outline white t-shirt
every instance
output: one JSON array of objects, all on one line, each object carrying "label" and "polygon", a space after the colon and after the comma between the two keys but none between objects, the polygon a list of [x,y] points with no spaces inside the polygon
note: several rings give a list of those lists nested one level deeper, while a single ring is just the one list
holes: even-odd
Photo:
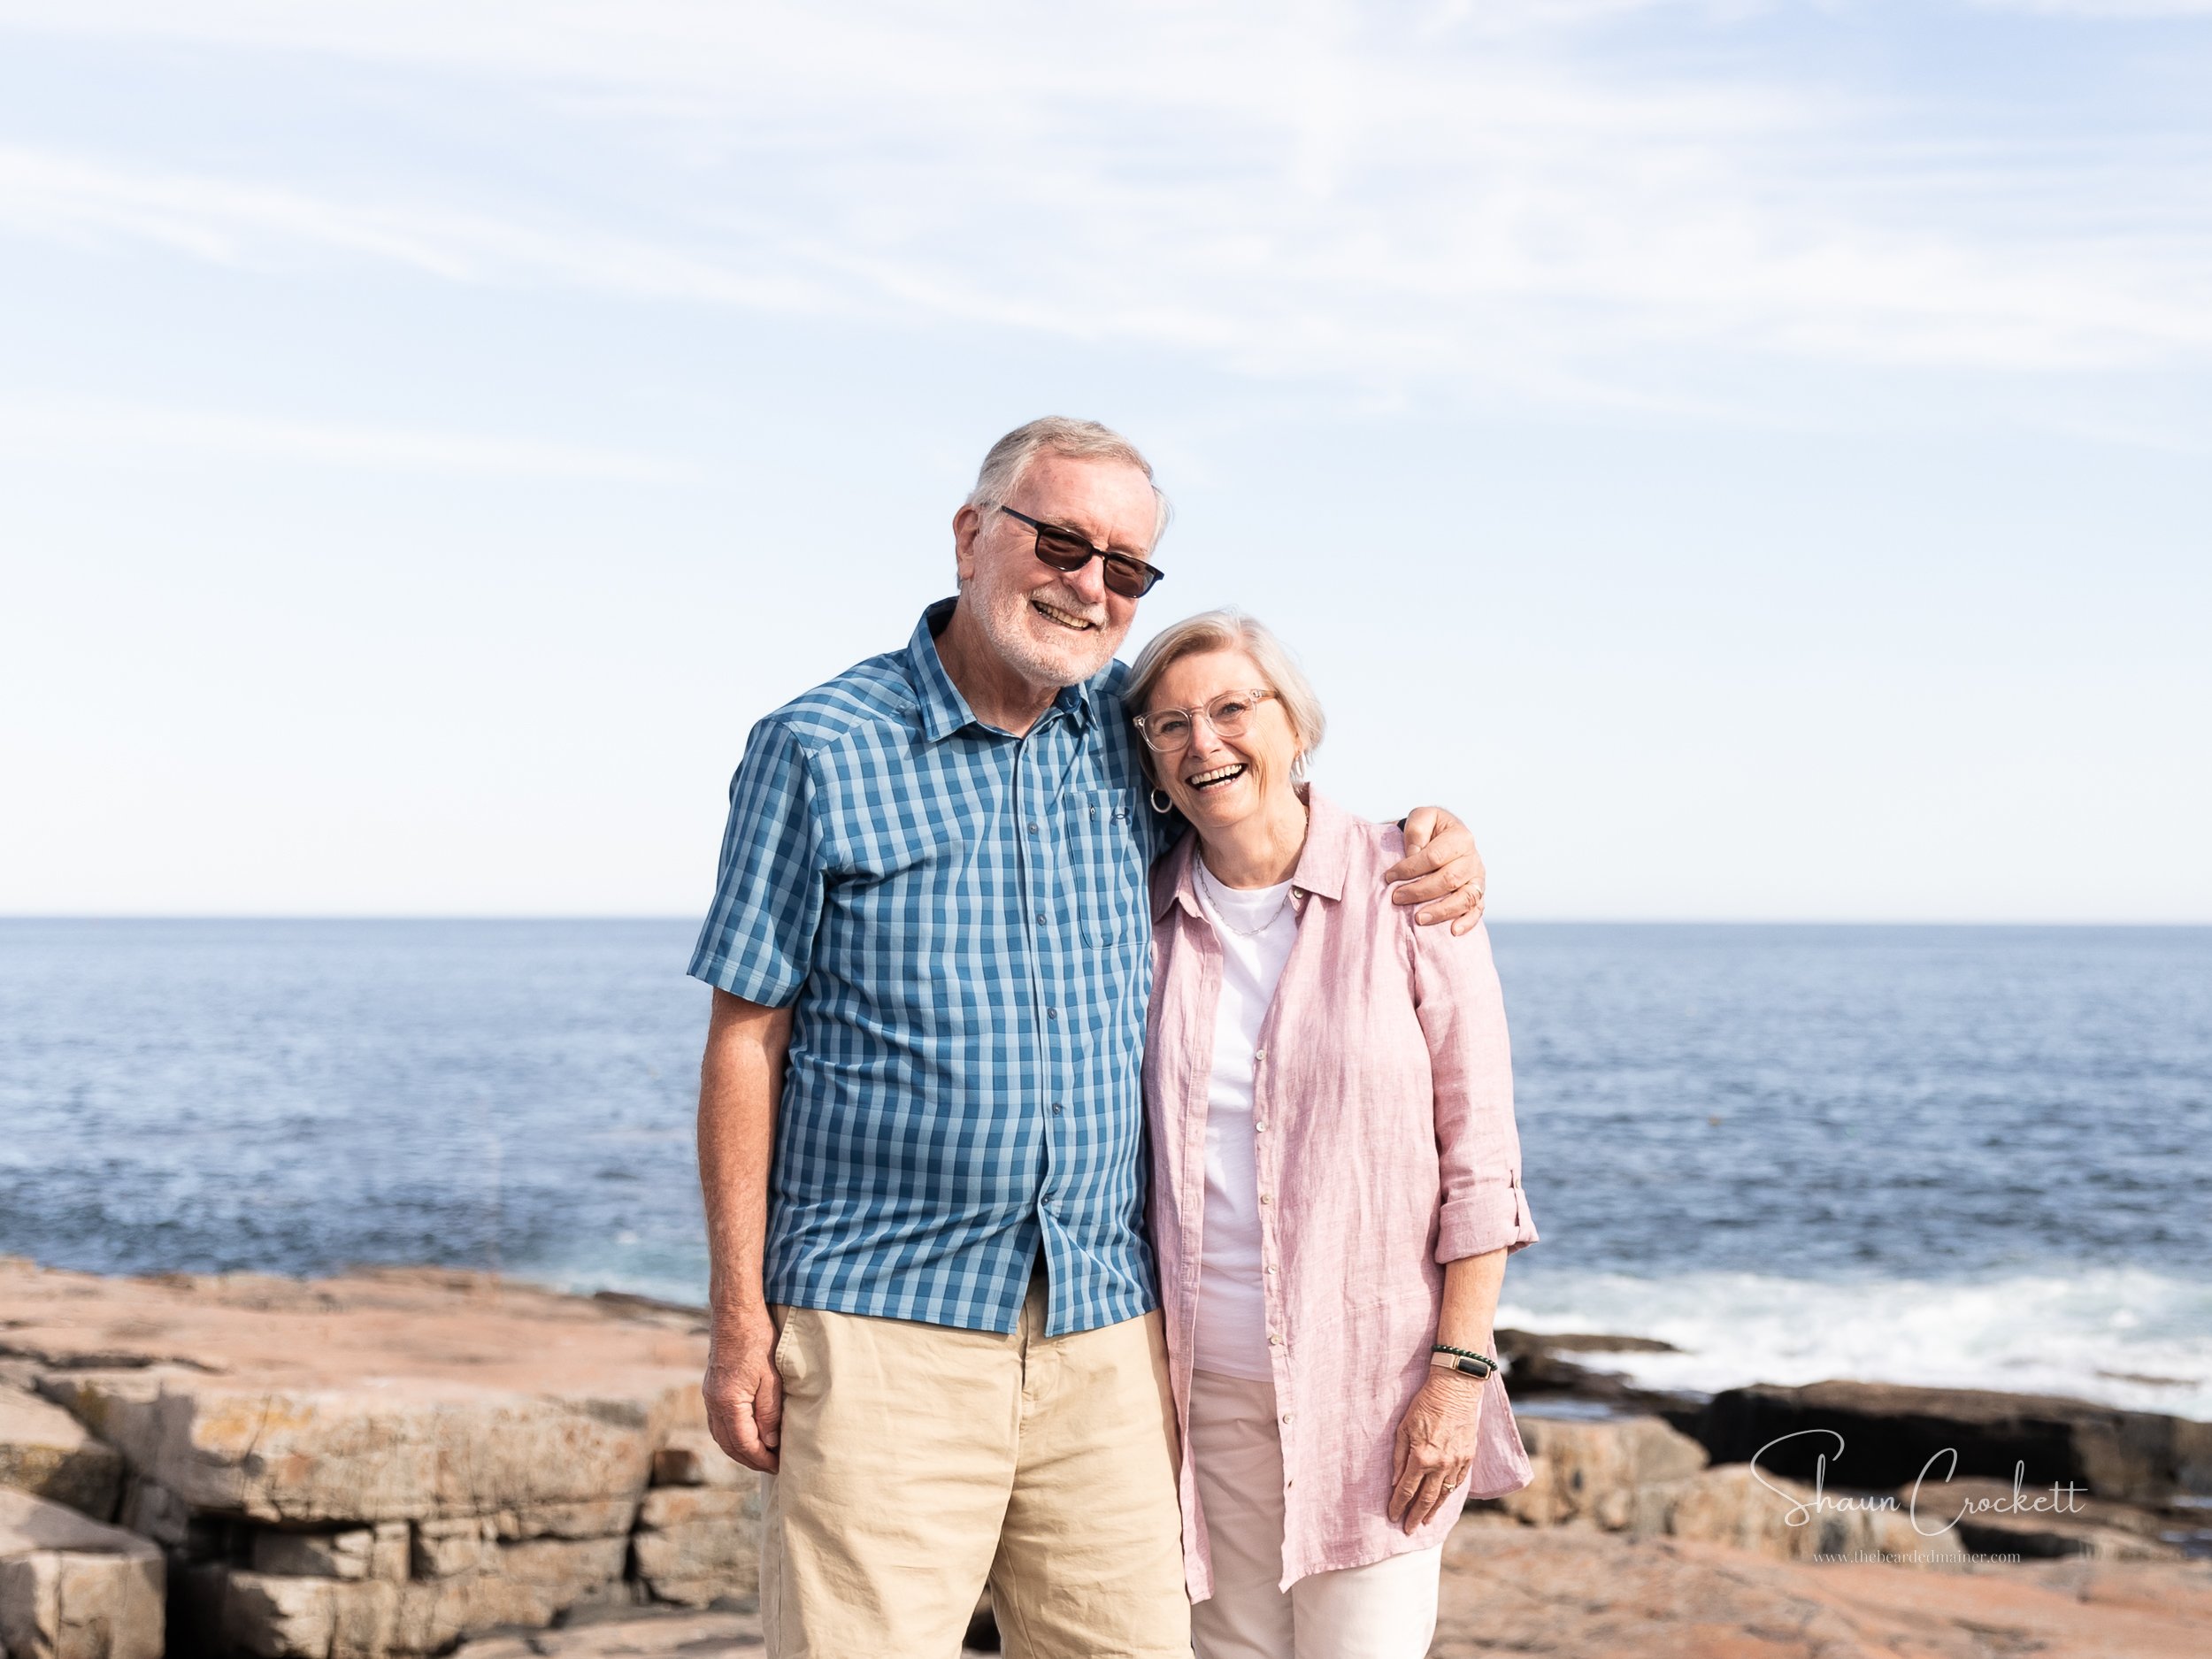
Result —
[{"label": "white t-shirt", "polygon": [[1271,1380],[1262,1276],[1262,1240],[1257,1192],[1254,1087],[1256,1056],[1261,1025],[1297,933],[1297,918],[1288,902],[1289,881],[1262,889],[1227,888],[1197,868],[1193,881],[1224,949],[1224,972],[1216,1024],[1206,1124],[1206,1187],[1193,1363],[1202,1370],[1248,1379]]}]

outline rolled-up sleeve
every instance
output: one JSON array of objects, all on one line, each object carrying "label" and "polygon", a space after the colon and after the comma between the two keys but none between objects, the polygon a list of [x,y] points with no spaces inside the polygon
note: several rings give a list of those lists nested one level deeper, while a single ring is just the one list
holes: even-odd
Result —
[{"label": "rolled-up sleeve", "polygon": [[1455,939],[1447,926],[1412,926],[1415,1002],[1430,1050],[1441,1183],[1441,1215],[1435,1259],[1443,1263],[1502,1248],[1517,1251],[1539,1239],[1521,1183],[1521,1155],[1514,1114],[1510,1054],[1502,993],[1485,926]]},{"label": "rolled-up sleeve", "polygon": [[748,1001],[778,1008],[792,1002],[808,973],[823,907],[826,875],[810,771],[795,735],[778,720],[767,719],[755,726],[730,787],[730,809],[721,851],[716,894],[689,967],[690,975]]}]

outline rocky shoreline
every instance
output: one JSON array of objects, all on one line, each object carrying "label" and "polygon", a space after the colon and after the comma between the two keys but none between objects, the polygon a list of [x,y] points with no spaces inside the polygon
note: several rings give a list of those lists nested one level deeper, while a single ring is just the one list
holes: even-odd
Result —
[{"label": "rocky shoreline", "polygon": [[[0,1259],[0,1659],[403,1659],[467,1647],[472,1659],[739,1652],[757,1644],[757,1487],[706,1439],[696,1389],[705,1344],[698,1311],[629,1296],[575,1297],[474,1274],[409,1269],[305,1282],[252,1276],[104,1279]],[[1704,1398],[1636,1390],[1601,1365],[1638,1340],[1506,1333],[1500,1340],[1536,1479],[1524,1493],[1471,1509],[1450,1543],[1438,1654],[2200,1653],[2212,1622],[2212,1425],[2055,1398],[1834,1381],[1796,1389],[1759,1386]]]},{"label": "rocky shoreline", "polygon": [[[1664,1349],[1650,1339],[1500,1332],[1499,1340],[1525,1438],[1557,1463],[1584,1445],[1637,1448],[1634,1479],[1594,1482],[1619,1515],[1668,1497],[1667,1481],[1691,1476],[1765,1492],[1752,1471],[1780,1488],[1893,1501],[1916,1546],[1889,1538],[1895,1524],[1851,1527],[1824,1509],[1805,1525],[1777,1532],[1764,1524],[1790,1507],[1779,1500],[1746,1512],[1736,1542],[1757,1534],[1770,1552],[1794,1558],[1867,1549],[1875,1532],[1901,1547],[1884,1553],[1960,1548],[1976,1555],[2142,1560],[2212,1559],[2212,1424],[2057,1396],[1836,1380],[1800,1386],[1758,1384],[1701,1396],[1638,1389],[1591,1363],[1591,1356]],[[1545,1476],[1503,1508],[1537,1506]]]}]

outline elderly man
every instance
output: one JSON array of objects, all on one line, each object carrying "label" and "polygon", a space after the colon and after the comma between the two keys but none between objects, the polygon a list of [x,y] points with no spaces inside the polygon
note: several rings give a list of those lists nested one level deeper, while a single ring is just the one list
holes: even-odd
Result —
[{"label": "elderly man", "polygon": [[[929,607],[903,649],[864,661],[757,724],[733,781],[718,891],[690,971],[715,987],[702,1085],[698,1141],[711,1249],[712,1350],[703,1390],[715,1437],[734,1459],[767,1472],[761,1605],[771,1654],[877,1659],[950,1655],[987,1580],[1008,1653],[1039,1656],[1187,1655],[1173,1434],[1152,1260],[1142,1230],[1141,1056],[1149,975],[1147,868],[1172,826],[1147,805],[1113,658],[1158,570],[1148,561],[1167,515],[1146,460],[1123,438],[1093,423],[1045,419],[995,444],[954,522],[959,596]],[[1481,896],[1471,839],[1425,809],[1409,826],[1399,898],[1471,926]]]}]

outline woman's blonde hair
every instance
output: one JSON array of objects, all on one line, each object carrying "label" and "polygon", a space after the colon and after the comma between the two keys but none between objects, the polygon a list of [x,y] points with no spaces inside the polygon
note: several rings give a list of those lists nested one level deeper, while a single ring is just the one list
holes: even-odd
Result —
[{"label": "woman's blonde hair", "polygon": [[[1302,762],[1319,746],[1326,728],[1323,707],[1294,657],[1271,631],[1256,618],[1239,611],[1223,609],[1199,613],[1170,626],[1153,638],[1139,654],[1123,689],[1125,703],[1131,714],[1146,714],[1159,680],[1171,664],[1187,657],[1221,649],[1242,649],[1252,657],[1282,708],[1299,742]],[[1154,777],[1152,751],[1140,741],[1137,751],[1148,776]]]}]

